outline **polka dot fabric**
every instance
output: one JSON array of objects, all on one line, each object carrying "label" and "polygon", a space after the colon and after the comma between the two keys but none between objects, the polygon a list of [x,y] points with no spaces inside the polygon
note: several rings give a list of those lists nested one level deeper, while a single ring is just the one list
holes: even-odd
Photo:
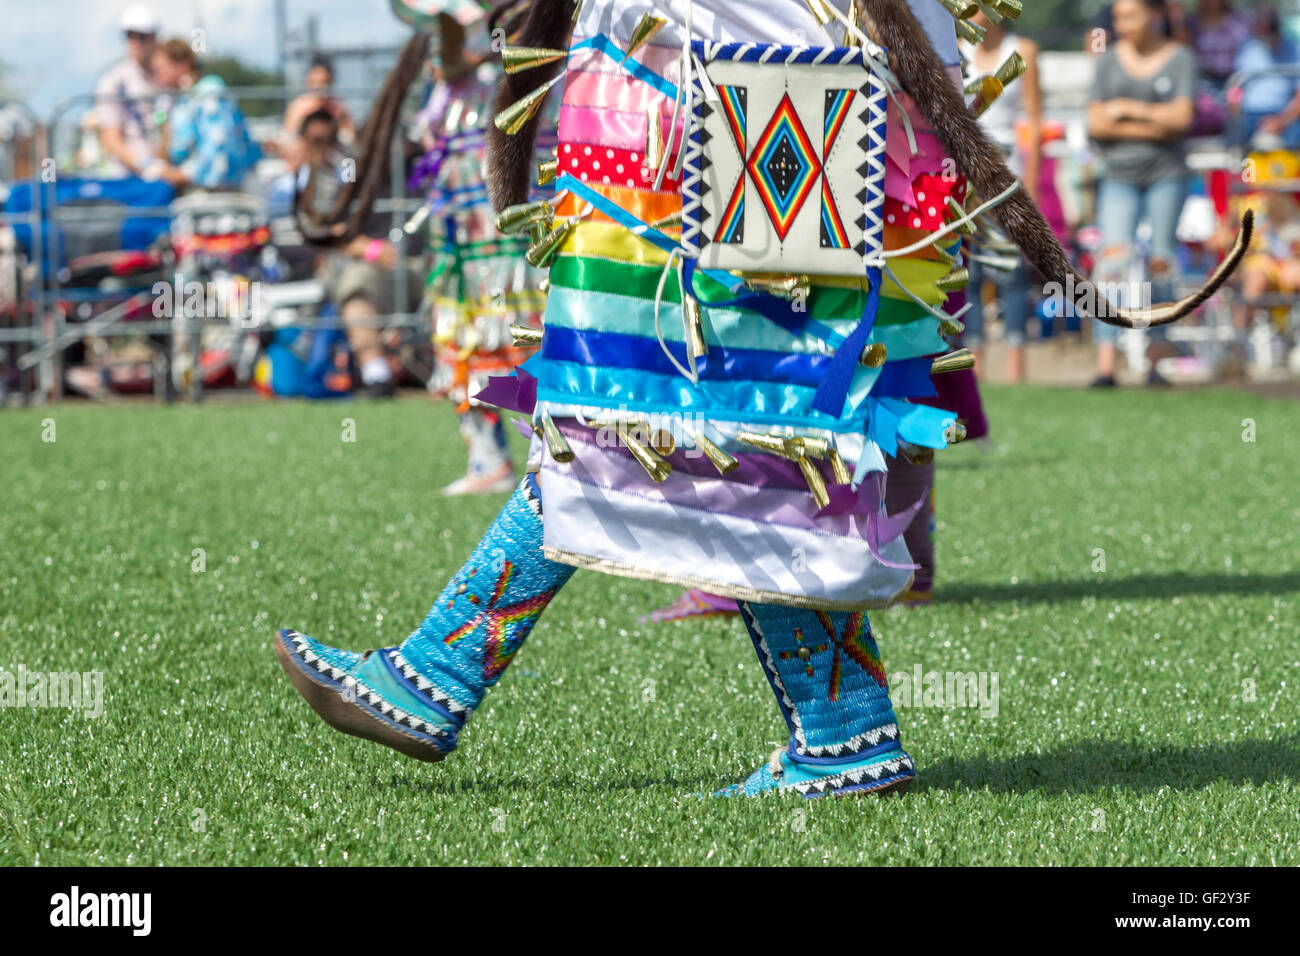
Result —
[{"label": "polka dot fabric", "polygon": [[[654,184],[655,172],[645,166],[643,153],[631,150],[590,144],[562,143],[560,147],[560,169],[590,184],[652,190]],[[665,174],[662,191],[677,192],[680,188],[680,181],[672,177],[670,172]]]}]

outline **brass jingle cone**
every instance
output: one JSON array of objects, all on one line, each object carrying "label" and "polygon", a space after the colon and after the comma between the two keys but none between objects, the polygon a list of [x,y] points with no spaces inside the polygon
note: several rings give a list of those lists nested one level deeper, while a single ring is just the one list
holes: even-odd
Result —
[{"label": "brass jingle cone", "polygon": [[644,154],[644,164],[648,169],[657,170],[662,163],[666,147],[664,136],[662,115],[657,104],[646,109],[647,123],[647,136]]},{"label": "brass jingle cone", "polygon": [[620,436],[625,430],[628,435],[644,443],[650,443],[650,430],[648,421],[640,418],[630,417],[628,418],[615,418],[610,423]]},{"label": "brass jingle cone", "polygon": [[742,431],[737,434],[738,440],[772,454],[787,458],[791,457],[790,451],[787,447],[784,439],[765,434]]},{"label": "brass jingle cone", "polygon": [[510,135],[517,134],[540,110],[549,91],[565,75],[561,74],[526,95],[497,114],[494,119],[494,124],[503,132]]},{"label": "brass jingle cone", "polygon": [[880,343],[872,343],[865,348],[859,360],[862,365],[871,368],[878,368],[885,364],[887,357],[887,350],[884,344]]},{"label": "brass jingle cone", "polygon": [[969,19],[979,12],[979,4],[973,0],[939,0],[939,2],[953,18],[960,21]]},{"label": "brass jingle cone", "polygon": [[682,303],[682,316],[685,340],[688,353],[692,360],[707,356],[708,350],[703,328],[701,308],[697,300],[689,292],[684,295]]},{"label": "brass jingle cone", "polygon": [[537,185],[544,186],[554,182],[558,175],[558,158],[537,163]]},{"label": "brass jingle cone", "polygon": [[695,444],[711,462],[721,475],[725,475],[737,468],[739,464],[738,459],[728,453],[706,437],[702,432],[696,431],[691,436]]},{"label": "brass jingle cone", "polygon": [[969,283],[969,272],[965,267],[954,269],[937,280],[936,285],[940,291],[947,293],[959,291],[965,288]]},{"label": "brass jingle cone", "polygon": [[821,26],[827,26],[834,18],[832,14],[827,10],[824,4],[824,0],[805,0],[805,2],[811,12]]},{"label": "brass jingle cone", "polygon": [[975,356],[969,349],[961,348],[946,354],[934,360],[931,366],[931,375],[971,369],[975,367]]},{"label": "brass jingle cone", "polygon": [[543,294],[548,293],[550,288],[550,282],[549,278],[543,277],[537,282],[537,291]]},{"label": "brass jingle cone", "polygon": [[513,74],[567,58],[568,51],[555,49],[513,46],[507,45],[501,51],[502,61],[505,72]]},{"label": "brass jingle cone", "polygon": [[651,433],[650,438],[650,444],[656,453],[665,457],[672,455],[676,449],[676,441],[670,430],[660,429]]},{"label": "brass jingle cone", "polygon": [[1004,85],[996,76],[987,76],[980,81],[978,91],[970,106],[972,113],[978,117],[983,115],[1004,92]]},{"label": "brass jingle cone", "polygon": [[954,336],[962,334],[965,329],[965,324],[956,319],[949,317],[950,318],[941,319],[939,327],[942,334],[948,336]]},{"label": "brass jingle cone", "polygon": [[642,17],[633,31],[624,54],[623,59],[625,60],[647,43],[651,39],[667,24],[666,19],[647,12]]},{"label": "brass jingle cone", "polygon": [[806,298],[810,294],[811,284],[809,277],[805,275],[786,275],[784,276],[746,276],[744,280],[745,284],[756,291],[788,299],[793,299],[801,296]]},{"label": "brass jingle cone", "polygon": [[572,219],[566,219],[561,221],[551,230],[537,241],[533,243],[525,253],[525,259],[531,265],[537,268],[543,268],[547,266],[557,253],[560,247],[573,231],[576,222]]},{"label": "brass jingle cone", "polygon": [[833,449],[826,438],[807,436],[799,436],[795,438],[786,441],[797,443],[803,454],[816,459],[826,459]]},{"label": "brass jingle cone", "polygon": [[[856,27],[860,25],[862,20],[862,12],[860,0],[850,0],[846,16],[850,23]],[[850,29],[848,25],[845,25],[842,43],[844,47],[854,46],[854,31]]]},{"label": "brass jingle cone", "polygon": [[659,230],[680,226],[683,221],[683,213],[679,210],[649,224],[651,228]]},{"label": "brass jingle cone", "polygon": [[933,449],[915,445],[898,438],[897,443],[898,453],[914,465],[926,465],[932,462],[935,454]]},{"label": "brass jingle cone", "polygon": [[[953,197],[947,197],[947,204],[948,211],[953,215],[954,220],[962,218],[967,215],[966,211]],[[973,222],[968,222],[956,228],[956,232],[960,235],[972,235],[976,233],[976,228]]]},{"label": "brass jingle cone", "polygon": [[986,34],[986,30],[968,20],[962,19],[955,19],[956,31],[959,37],[974,45],[978,45],[983,42]]},{"label": "brass jingle cone", "polygon": [[820,508],[824,508],[831,502],[825,481],[819,470],[808,457],[799,457],[796,463],[815,500]]},{"label": "brass jingle cone", "polygon": [[543,330],[527,326],[511,325],[509,329],[513,343],[517,346],[540,346],[543,336]]},{"label": "brass jingle cone", "polygon": [[522,232],[538,223],[550,223],[554,218],[554,209],[551,203],[545,199],[508,206],[497,215],[495,222],[496,231],[507,235]]},{"label": "brass jingle cone", "polygon": [[843,458],[835,447],[829,448],[829,457],[835,482],[839,485],[851,484],[852,480],[852,474]]},{"label": "brass jingle cone", "polygon": [[1008,86],[1017,79],[1024,75],[1027,70],[1027,64],[1019,52],[1013,52],[995,72],[994,76],[1004,87]]},{"label": "brass jingle cone", "polygon": [[954,422],[945,429],[944,435],[945,441],[949,444],[956,444],[964,441],[967,435],[967,430],[965,426],[959,422]]},{"label": "brass jingle cone", "polygon": [[936,242],[931,245],[932,249],[939,255],[941,260],[950,267],[956,267],[959,261],[957,256],[945,249]]},{"label": "brass jingle cone", "polygon": [[583,4],[583,0],[575,0],[574,9],[572,16],[572,22],[576,23],[582,9]]},{"label": "brass jingle cone", "polygon": [[544,441],[552,458],[557,462],[566,463],[573,461],[575,456],[568,442],[560,431],[547,411],[543,410],[540,417]]},{"label": "brass jingle cone", "polygon": [[1023,11],[1023,5],[1021,0],[990,0],[989,5],[995,9],[998,13],[1007,18],[1015,20],[1019,18]]},{"label": "brass jingle cone", "polygon": [[655,483],[661,483],[666,480],[671,472],[671,466],[649,447],[631,434],[622,422],[618,426],[619,435],[623,443]]}]

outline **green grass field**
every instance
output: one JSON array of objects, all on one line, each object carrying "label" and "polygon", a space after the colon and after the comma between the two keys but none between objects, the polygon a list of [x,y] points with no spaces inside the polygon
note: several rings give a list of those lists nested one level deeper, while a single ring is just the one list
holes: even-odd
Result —
[{"label": "green grass field", "polygon": [[[214,404],[204,407],[68,407],[0,412],[0,669],[103,672],[103,716],[31,707],[0,709],[0,864],[565,864],[1300,864],[1300,405],[1231,391],[1090,393],[1027,388],[988,390],[994,447],[958,446],[939,459],[939,599],[932,607],[872,614],[888,672],[996,672],[1000,694],[996,718],[968,709],[900,705],[903,741],[921,771],[918,786],[903,799],[717,801],[694,796],[734,781],[763,761],[784,728],[738,620],[647,626],[637,616],[675,596],[666,586],[580,573],[559,596],[447,762],[429,766],[327,729],[292,690],[270,652],[275,628],[294,625],[328,642],[362,650],[406,637],[501,503],[442,499],[437,492],[463,465],[451,409],[416,399],[387,404]],[[355,419],[355,443],[342,441],[343,419]]]}]

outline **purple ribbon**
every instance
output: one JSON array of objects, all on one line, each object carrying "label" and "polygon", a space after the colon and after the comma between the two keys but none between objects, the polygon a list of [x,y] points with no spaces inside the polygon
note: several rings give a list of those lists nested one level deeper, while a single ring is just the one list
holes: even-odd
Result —
[{"label": "purple ribbon", "polygon": [[493,376],[489,377],[488,383],[473,396],[477,401],[511,411],[532,415],[537,401],[537,379],[521,366],[512,375]]}]

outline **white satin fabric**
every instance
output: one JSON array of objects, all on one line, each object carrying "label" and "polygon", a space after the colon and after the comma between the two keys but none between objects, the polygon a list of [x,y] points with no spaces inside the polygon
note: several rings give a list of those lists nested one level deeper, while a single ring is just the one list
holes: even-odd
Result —
[{"label": "white satin fabric", "polygon": [[[693,38],[724,42],[747,42],[818,46],[839,45],[843,32],[839,24],[831,24],[830,33],[815,20],[804,0],[691,0]],[[585,0],[575,32],[576,37],[587,37],[600,33],[615,37],[628,37],[644,13],[654,12],[669,22],[654,39],[655,44],[680,45],[688,0]],[[936,51],[946,66],[959,63],[954,21],[937,0],[908,0],[909,5],[927,32]],[[847,10],[850,0],[827,0],[842,12]]]}]

